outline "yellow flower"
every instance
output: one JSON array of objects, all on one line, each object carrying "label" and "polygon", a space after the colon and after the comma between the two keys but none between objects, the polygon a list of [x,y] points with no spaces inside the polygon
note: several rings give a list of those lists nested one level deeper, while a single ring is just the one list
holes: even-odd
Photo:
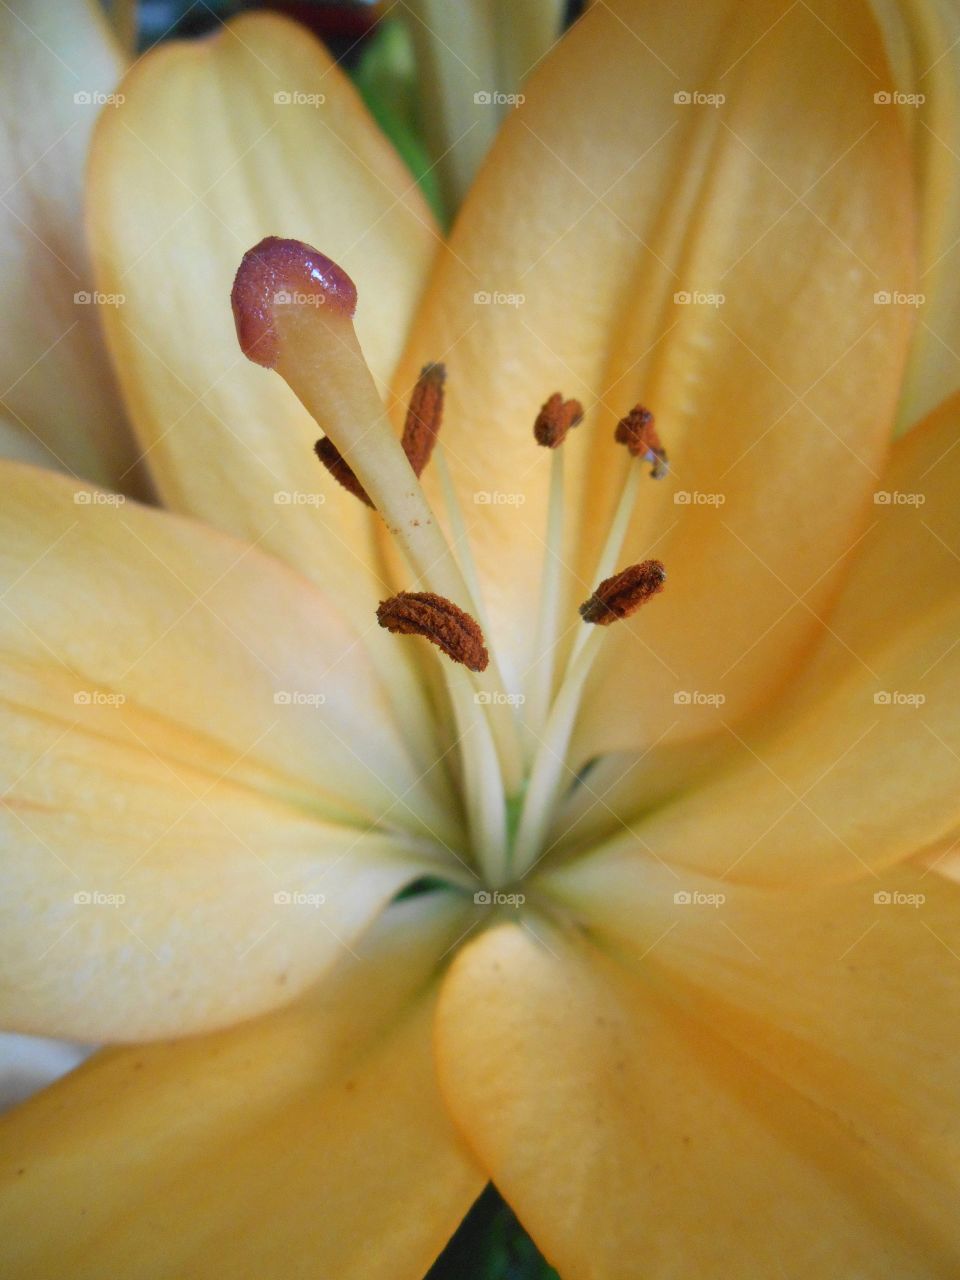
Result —
[{"label": "yellow flower", "polygon": [[[925,70],[888,54],[869,7],[749,2],[688,6],[621,0],[596,4],[532,77],[470,193],[448,244],[335,65],[293,25],[273,17],[245,16],[209,42],[163,47],[137,63],[101,114],[92,150],[88,218],[106,344],[164,512],[24,463],[0,463],[0,673],[4,685],[1,1017],[12,1030],[118,1043],[5,1119],[0,1130],[4,1276],[421,1277],[484,1184],[492,1179],[564,1280],[739,1276],[951,1277],[957,1273],[959,887],[948,874],[960,815],[958,418],[949,277],[951,219],[938,200],[952,170],[899,99]],[[267,235],[314,244],[357,283],[356,346],[346,308],[266,306],[282,347],[275,362],[388,517],[385,522],[318,469],[315,422],[278,377],[242,359],[227,300],[240,258]],[[376,627],[377,602],[403,589],[438,592],[479,616],[491,665],[476,678],[421,642]],[[442,452],[414,486],[371,390],[379,386],[398,428],[421,366],[447,364]],[[667,588],[637,615],[588,632],[575,611],[607,572],[654,558],[667,566]],[[616,423],[639,401],[653,407],[672,470],[659,484],[614,439]],[[585,404],[586,418],[548,463],[530,431],[540,406],[558,389]],[[931,415],[889,445],[906,386]],[[81,362],[54,408],[61,435]]]}]

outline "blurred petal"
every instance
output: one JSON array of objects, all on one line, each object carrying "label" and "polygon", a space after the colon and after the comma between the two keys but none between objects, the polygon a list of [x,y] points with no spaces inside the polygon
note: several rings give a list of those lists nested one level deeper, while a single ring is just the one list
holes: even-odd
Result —
[{"label": "blurred petal", "polygon": [[[960,1255],[955,1209],[958,1175],[956,1040],[960,967],[946,946],[960,923],[960,890],[941,882],[924,911],[873,905],[873,884],[811,900],[784,893],[750,896],[725,930],[722,911],[709,906],[672,906],[675,916],[689,913],[660,946],[647,932],[638,884],[612,874],[596,897],[580,892],[581,915],[601,947],[544,925],[503,926],[470,945],[455,961],[441,994],[437,1035],[441,1088],[466,1139],[546,1256],[564,1277],[615,1276],[628,1280],[775,1275],[785,1269],[820,1280],[859,1274],[929,1280],[956,1272]],[[630,937],[608,929],[607,905]],[[890,882],[901,891],[917,877]]]},{"label": "blurred petal", "polygon": [[[596,410],[572,440],[572,511],[565,554],[572,604],[588,595],[611,496],[627,459],[610,438],[614,422],[638,399],[653,407],[673,463],[674,480],[645,487],[628,557],[656,554],[669,566],[670,586],[656,607],[610,636],[608,671],[580,737],[579,755],[652,742],[671,722],[673,689],[710,688],[744,653],[722,686],[738,715],[781,680],[810,629],[810,613],[794,606],[796,591],[817,607],[831,588],[830,567],[849,546],[887,444],[908,336],[908,308],[874,306],[874,291],[912,279],[908,157],[895,117],[873,104],[876,69],[885,67],[882,44],[865,6],[795,6],[774,22],[769,4],[734,2],[695,7],[623,0],[594,6],[525,84],[526,102],[510,116],[464,207],[419,315],[395,386],[407,387],[423,359],[443,357],[449,370],[445,440],[475,541],[497,650],[515,679],[534,660],[535,628],[523,625],[540,584],[548,466],[530,436],[537,408],[557,388]],[[679,489],[725,492],[726,507],[684,510],[672,501]],[[675,305],[674,296],[683,291],[724,294],[724,305]],[[677,92],[726,94],[721,107],[675,102]]]},{"label": "blurred petal", "polygon": [[389,650],[396,664],[396,646],[370,626],[377,599],[378,571],[370,512],[326,476],[311,450],[318,429],[278,377],[246,362],[239,349],[229,302],[231,285],[243,253],[267,234],[303,239],[339,261],[356,280],[360,297],[356,329],[377,378],[389,379],[437,239],[431,217],[408,172],[366,113],[355,91],[327,53],[301,27],[276,16],[254,14],[237,19],[208,40],[159,46],[142,59],[121,86],[126,102],[102,119],[93,146],[88,215],[100,288],[125,294],[126,303],[107,314],[107,332],[136,429],[165,502],[274,551],[332,593],[348,613],[370,631],[364,642]]},{"label": "blurred petal", "polygon": [[720,876],[755,882],[807,881],[812,877],[847,878],[906,858],[960,829],[960,727],[955,696],[960,675],[960,444],[960,396],[954,396],[926,423],[899,441],[878,490],[870,522],[836,607],[817,622],[817,646],[798,672],[775,718],[729,732],[736,760],[705,783],[640,818],[627,793],[605,796],[605,804],[628,822],[651,856]]},{"label": "blurred petal", "polygon": [[80,1],[66,6],[54,0],[11,0],[0,7],[0,77],[4,86],[0,123],[0,270],[4,283],[4,303],[0,329],[0,454],[33,460],[127,492],[135,491],[134,448],[100,332],[101,305],[75,300],[92,297],[94,287],[83,235],[82,178],[90,136],[104,98],[114,90],[122,66],[97,4]]},{"label": "blurred petal", "polygon": [[364,943],[360,962],[348,960],[321,988],[285,1011],[215,1036],[101,1054],[75,1074],[8,1116],[0,1126],[3,1273],[7,1278],[68,1275],[80,1280],[122,1275],[127,1280],[169,1275],[207,1280],[212,1274],[261,1279],[328,1276],[343,1280],[420,1280],[482,1187],[483,1178],[459,1145],[437,1095],[430,1044],[435,964],[463,926],[455,910],[434,895],[391,909],[388,925]]},{"label": "blurred petal", "polygon": [[960,308],[954,283],[960,259],[960,12],[950,0],[871,0],[884,33],[893,76],[881,89],[892,100],[895,92],[904,96],[899,104],[891,101],[887,109],[898,112],[910,139],[919,223],[920,269],[916,288],[922,297],[896,425],[901,432],[917,424],[949,394],[960,388],[960,346],[958,340]]}]

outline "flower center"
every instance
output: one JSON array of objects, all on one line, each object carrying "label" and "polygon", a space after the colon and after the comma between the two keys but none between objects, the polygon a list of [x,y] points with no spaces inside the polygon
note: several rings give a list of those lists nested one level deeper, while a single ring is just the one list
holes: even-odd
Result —
[{"label": "flower center", "polygon": [[[425,365],[412,394],[402,437],[396,439],[352,325],[357,295],[353,282],[337,264],[301,242],[270,237],[245,254],[233,286],[232,302],[240,345],[249,359],[279,373],[325,432],[315,452],[336,481],[381,515],[417,586],[380,603],[378,623],[397,635],[422,637],[436,646],[456,724],[464,803],[477,869],[491,890],[521,879],[543,854],[551,819],[569,783],[568,751],[584,689],[607,627],[637,610],[663,588],[666,574],[659,561],[646,561],[615,572],[637,496],[644,460],[655,478],[665,473],[667,460],[649,411],[638,404],[619,422],[615,436],[638,462],[628,472],[596,570],[597,588],[578,610],[582,621],[562,672],[555,670],[556,643],[562,628],[561,554],[564,519],[564,439],[583,419],[582,405],[555,392],[545,401],[533,424],[534,441],[552,452],[541,596],[537,616],[537,652],[542,655],[521,698],[505,699],[496,653],[487,651],[481,588],[469,552],[463,517],[437,439],[442,419],[445,373],[441,364]],[[434,453],[460,558],[453,554],[418,479]]]}]

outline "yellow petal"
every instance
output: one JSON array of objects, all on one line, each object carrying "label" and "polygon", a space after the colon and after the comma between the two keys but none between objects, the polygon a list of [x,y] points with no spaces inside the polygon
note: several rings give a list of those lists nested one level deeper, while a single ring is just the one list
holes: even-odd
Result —
[{"label": "yellow petal", "polygon": [[208,771],[212,779],[229,768],[229,778],[314,813],[454,839],[450,799],[435,771],[427,776],[408,750],[408,728],[393,721],[390,704],[361,646],[330,601],[305,579],[257,549],[185,519],[145,508],[32,468],[0,463],[4,501],[0,515],[0,579],[5,589],[2,609],[4,684],[21,710],[129,746],[139,740],[163,758]]},{"label": "yellow petal", "polygon": [[[615,875],[582,908],[601,948],[541,924],[505,927],[484,936],[458,957],[442,991],[437,1036],[442,1090],[465,1137],[551,1263],[569,1280],[615,1276],[626,1280],[778,1275],[784,1265],[809,1278],[885,1275],[927,1280],[952,1274],[960,1262],[955,1206],[958,1176],[957,1078],[953,1067],[960,967],[911,908],[873,906],[873,884],[859,886],[857,899],[829,894],[813,903],[782,892],[730,915],[742,941],[721,926],[721,910],[708,906],[671,907],[690,913],[661,946],[646,938],[647,956],[607,954],[621,938],[601,929],[606,906],[639,902]],[[948,942],[960,922],[957,890],[929,899],[925,921]],[[873,933],[857,947],[858,938],[882,912]],[[642,916],[635,910],[630,920],[634,937]]]},{"label": "yellow petal", "polygon": [[[810,613],[794,604],[797,591],[816,609],[829,589],[829,567],[848,545],[889,434],[909,325],[908,308],[874,306],[874,291],[911,280],[908,157],[894,117],[878,113],[872,98],[884,49],[864,6],[796,6],[773,22],[767,3],[726,3],[679,10],[675,4],[622,0],[594,6],[532,76],[467,200],[419,315],[395,386],[406,387],[424,358],[445,358],[449,372],[445,437],[486,585],[495,643],[514,675],[532,662],[535,628],[525,625],[539,588],[548,465],[530,437],[539,403],[556,388],[596,410],[570,441],[581,519],[571,523],[565,553],[572,604],[587,597],[611,494],[626,459],[610,437],[617,418],[639,399],[654,409],[674,465],[673,479],[645,486],[628,558],[657,554],[671,573],[669,588],[650,610],[609,638],[611,676],[580,739],[580,754],[653,741],[669,724],[676,687],[714,689],[720,674],[742,657],[723,686],[739,712],[781,678],[810,628]],[[672,501],[679,490],[724,491],[725,508],[683,508]],[[676,304],[681,291],[724,294],[723,306]],[[674,102],[683,91],[726,95],[722,107]]]},{"label": "yellow petal", "polygon": [[[268,234],[304,239],[343,264],[361,292],[356,326],[377,379],[389,378],[436,241],[429,213],[407,171],[370,119],[344,75],[312,37],[287,19],[250,14],[201,42],[164,45],[142,59],[121,86],[126,102],[102,119],[93,145],[88,216],[100,288],[125,294],[126,304],[106,315],[107,333],[136,429],[165,502],[271,549],[322,584],[368,629],[376,605],[378,584],[370,513],[325,474],[311,451],[318,428],[277,378],[242,358],[229,305],[231,283],[244,252]],[[364,642],[397,652],[373,627]]]},{"label": "yellow petal", "polygon": [[0,7],[0,76],[4,85],[0,146],[0,268],[4,283],[4,304],[0,327],[0,417],[6,418],[0,438],[0,452],[9,457],[28,458],[131,493],[135,488],[135,452],[100,332],[101,304],[88,300],[95,290],[83,236],[82,181],[89,140],[102,102],[114,91],[121,61],[96,4],[81,2],[65,6],[53,0],[14,0]]},{"label": "yellow petal", "polygon": [[897,112],[910,140],[919,223],[920,269],[917,284],[917,323],[896,425],[901,432],[917,424],[949,394],[960,387],[960,353],[957,348],[957,328],[960,316],[953,282],[960,259],[960,183],[956,180],[960,157],[960,12],[947,0],[871,0],[884,33],[893,75],[878,91],[885,94],[884,109]]},{"label": "yellow petal", "polygon": [[340,1280],[420,1280],[481,1188],[483,1179],[459,1145],[437,1095],[430,1046],[434,966],[463,925],[450,909],[420,902],[391,910],[392,925],[316,992],[286,1011],[219,1035],[103,1054],[5,1119],[0,1129],[2,1271],[10,1280],[67,1275],[82,1280],[122,1275],[127,1280],[173,1275],[200,1280],[216,1275],[263,1280],[326,1276]]},{"label": "yellow petal", "polygon": [[[876,492],[869,531],[860,544],[839,602],[817,624],[817,645],[798,674],[775,719],[728,730],[735,761],[706,782],[630,825],[653,856],[738,880],[774,882],[816,877],[847,878],[907,857],[955,832],[960,824],[960,726],[956,714],[956,689],[960,671],[960,519],[956,499],[960,478],[960,396],[955,396],[922,426],[900,439]],[[605,803],[628,822],[637,815],[626,789],[619,795],[605,795]]]},{"label": "yellow petal", "polygon": [[251,548],[172,515],[110,501],[98,490],[79,490],[53,473],[8,463],[1,467],[5,499],[0,517],[0,694],[7,708],[0,766],[3,902],[3,1025],[24,1031],[111,1040],[220,1025],[276,1004],[312,980],[405,882],[444,865],[442,835],[453,817],[421,779],[368,664],[333,610],[306,580]]}]

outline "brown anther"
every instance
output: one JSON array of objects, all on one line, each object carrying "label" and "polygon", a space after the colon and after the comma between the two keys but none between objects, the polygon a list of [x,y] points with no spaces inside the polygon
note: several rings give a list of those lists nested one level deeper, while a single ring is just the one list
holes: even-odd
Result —
[{"label": "brown anther", "polygon": [[405,453],[415,474],[419,477],[430,459],[441,425],[446,374],[445,366],[441,363],[429,363],[423,367],[411,397],[404,426],[401,442]]},{"label": "brown anther", "polygon": [[316,455],[330,473],[343,487],[370,507],[374,505],[355,474],[329,437],[324,437],[316,442],[314,447]]},{"label": "brown anther", "polygon": [[625,445],[633,457],[643,457],[652,464],[650,475],[654,478],[661,478],[668,471],[668,458],[656,431],[653,414],[641,404],[637,404],[618,424],[615,433],[615,440]]},{"label": "brown anther", "polygon": [[380,604],[376,613],[380,626],[395,634],[423,636],[437,646],[449,657],[476,672],[485,671],[489,660],[481,628],[471,616],[445,597],[430,592],[414,593],[402,592]]},{"label": "brown anther", "polygon": [[579,611],[585,622],[598,625],[608,625],[617,620],[630,616],[645,603],[662,590],[666,577],[666,572],[662,562],[655,560],[648,560],[639,564],[630,566],[600,583],[590,598],[580,606]]},{"label": "brown anther", "polygon": [[580,402],[574,399],[565,401],[558,391],[553,394],[542,406],[534,424],[534,436],[539,445],[553,449],[561,445],[569,431],[582,421],[584,411]]}]

